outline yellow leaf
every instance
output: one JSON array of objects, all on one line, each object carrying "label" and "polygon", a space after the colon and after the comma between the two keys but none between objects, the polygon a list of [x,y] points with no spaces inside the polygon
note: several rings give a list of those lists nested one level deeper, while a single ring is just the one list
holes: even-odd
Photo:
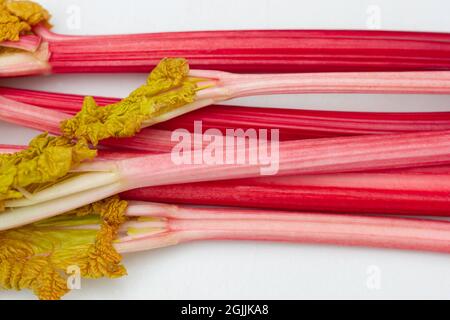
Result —
[{"label": "yellow leaf", "polygon": [[51,184],[66,176],[72,167],[85,160],[92,159],[96,156],[96,151],[90,149],[88,144],[83,139],[76,142],[63,137],[52,137],[47,134],[41,134],[31,141],[28,148],[22,151],[12,154],[4,154],[0,155],[0,203],[6,200],[19,198],[23,197],[22,190],[37,184]]},{"label": "yellow leaf", "polygon": [[126,220],[125,213],[128,204],[117,197],[113,197],[90,205],[86,208],[81,208],[59,217],[49,219],[27,226],[11,230],[0,232],[0,288],[17,290],[30,289],[41,299],[50,300],[60,299],[68,291],[66,270],[70,267],[75,266],[79,268],[81,276],[88,278],[98,278],[103,277],[116,278],[126,274],[126,270],[121,263],[122,256],[114,249],[113,244],[120,226]]},{"label": "yellow leaf", "polygon": [[18,41],[21,35],[31,31],[32,27],[40,23],[50,26],[48,22],[50,18],[50,14],[40,5],[31,1],[4,0],[0,0],[0,41]]},{"label": "yellow leaf", "polygon": [[163,59],[151,73],[146,84],[137,89],[126,98],[116,103],[100,108],[92,97],[86,97],[81,111],[74,117],[63,122],[61,126],[63,135],[69,138],[85,139],[95,145],[101,140],[113,137],[131,137],[140,131],[143,122],[161,114],[185,105],[194,101],[196,85],[188,76],[189,66],[185,59],[179,58],[175,59]]}]

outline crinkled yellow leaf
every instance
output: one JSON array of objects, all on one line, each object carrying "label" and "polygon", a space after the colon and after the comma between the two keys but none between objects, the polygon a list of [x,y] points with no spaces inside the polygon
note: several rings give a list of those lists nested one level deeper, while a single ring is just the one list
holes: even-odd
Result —
[{"label": "crinkled yellow leaf", "polygon": [[6,7],[9,12],[17,17],[21,20],[32,26],[36,25],[42,22],[47,23],[50,18],[49,12],[43,8],[40,4],[30,1],[8,0],[10,1],[4,1]]},{"label": "crinkled yellow leaf", "polygon": [[67,269],[74,266],[79,268],[81,276],[88,278],[108,277],[113,278],[125,275],[127,270],[121,265],[121,257],[114,248],[113,244],[120,226],[126,220],[125,213],[128,204],[117,197],[113,197],[88,206],[78,209],[59,217],[49,219],[27,226],[7,231],[0,232],[0,288],[17,290],[30,289],[41,299],[50,300],[59,299],[69,291],[67,283]]},{"label": "crinkled yellow leaf", "polygon": [[62,137],[51,137],[46,134],[36,137],[30,144],[29,149],[10,155],[0,155],[0,212],[4,209],[4,201],[12,199],[22,198],[26,194],[41,190],[64,178],[73,167],[85,160],[92,159],[97,155],[95,150],[90,149],[89,143],[95,146],[101,140],[112,137],[130,137],[139,132],[144,121],[185,105],[194,102],[198,79],[189,78],[189,66],[185,58],[163,59],[149,76],[146,83],[120,102],[103,107],[98,107],[93,97],[86,97],[81,111],[74,117],[61,123]]},{"label": "crinkled yellow leaf", "polygon": [[21,35],[31,31],[32,27],[40,23],[43,23],[49,27],[48,21],[50,18],[50,14],[40,5],[31,1],[4,0],[0,0],[0,41],[10,40],[8,41],[18,41]]},{"label": "crinkled yellow leaf", "polygon": [[78,140],[76,143],[69,139],[62,137],[53,137],[46,134],[41,134],[31,141],[28,148],[22,151],[12,154],[6,154],[0,155],[0,203],[6,200],[19,198],[23,197],[22,190],[30,186],[37,184],[55,183],[61,178],[67,175],[70,169],[75,165],[85,160],[92,159],[96,156],[96,151],[90,149],[85,140]]},{"label": "crinkled yellow leaf", "polygon": [[189,67],[185,59],[175,58],[162,60],[149,76],[146,84],[134,91],[126,98],[117,103],[100,108],[92,97],[85,97],[82,110],[74,117],[62,123],[62,131],[64,136],[78,139],[83,138],[95,145],[101,140],[112,137],[130,137],[140,131],[143,122],[169,111],[183,106],[194,101],[195,97],[196,83],[188,77]]}]

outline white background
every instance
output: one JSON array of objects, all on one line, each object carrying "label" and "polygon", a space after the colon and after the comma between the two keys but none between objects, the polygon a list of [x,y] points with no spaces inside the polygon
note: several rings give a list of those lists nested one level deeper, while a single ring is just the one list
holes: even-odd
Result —
[{"label": "white background", "polygon": [[[82,288],[67,295],[65,299],[297,299],[332,298],[345,299],[450,298],[450,257],[445,255],[360,248],[243,242],[209,242],[188,244],[127,256],[124,260],[130,276],[115,280],[82,280]],[[379,28],[389,30],[414,30],[450,32],[450,2],[445,0],[409,1],[382,1],[350,0],[344,1],[246,0],[179,0],[145,1],[79,0],[63,1],[39,0],[53,15],[54,31],[67,34],[98,34],[223,29],[268,28],[325,28],[356,29]],[[450,111],[450,96],[348,95],[292,95],[241,99],[230,103],[249,105],[302,108],[381,111]],[[146,80],[144,74],[122,75],[66,75],[0,80],[0,85],[54,91],[122,97]],[[0,143],[24,144],[34,135],[34,131],[0,123]],[[0,291],[0,299],[33,299],[32,293]]]}]

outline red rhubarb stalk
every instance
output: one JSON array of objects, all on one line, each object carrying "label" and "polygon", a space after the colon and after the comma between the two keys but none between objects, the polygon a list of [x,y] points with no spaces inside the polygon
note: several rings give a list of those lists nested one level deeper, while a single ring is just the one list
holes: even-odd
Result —
[{"label": "red rhubarb stalk", "polygon": [[[450,211],[450,166],[431,167],[390,170],[378,173],[339,174],[329,175],[311,175],[246,179],[194,183],[141,188],[128,191],[122,194],[123,199],[174,203],[209,205],[218,205],[311,211],[322,212],[371,214],[393,214],[443,216],[448,216]],[[119,152],[100,150],[98,158],[106,160],[120,160],[144,155],[139,153]],[[10,153],[22,150],[24,146],[0,146],[0,153]]]},{"label": "red rhubarb stalk", "polygon": [[[71,118],[71,115],[51,109],[47,109],[5,98],[0,95],[0,119],[8,122],[58,135],[61,134],[60,129],[60,123],[65,120]],[[139,151],[145,151],[147,154],[152,153],[167,153],[171,152],[178,142],[172,139],[172,131],[148,128],[145,131],[131,138],[111,139],[102,140],[102,145],[122,148],[123,149],[131,149]],[[191,134],[192,143],[197,139],[202,139],[212,135],[195,134]]]},{"label": "red rhubarb stalk", "polygon": [[[371,170],[366,173],[383,174],[423,174],[446,175],[450,175],[450,165],[436,165],[434,166],[424,166],[403,168],[379,170]],[[97,159],[110,160],[122,160],[134,157],[144,156],[150,154],[146,151],[118,150],[110,149],[99,149]],[[5,153],[10,153],[26,149],[28,147],[24,145],[10,145],[0,144],[0,154]],[[274,178],[258,178],[254,181],[276,181],[279,179],[274,177]],[[286,179],[296,179],[296,176],[287,176]],[[244,181],[253,181],[253,179],[241,179]],[[303,176],[306,180],[308,176]],[[280,181],[285,179],[280,177]]]},{"label": "red rhubarb stalk", "polygon": [[414,173],[406,170],[399,170],[395,173],[368,173],[324,175],[312,175],[281,177],[268,177],[253,179],[248,179],[194,183],[142,188],[128,191],[122,194],[123,199],[189,204],[216,205],[323,212],[371,214],[390,214],[436,216],[450,216],[450,174],[447,166],[445,173],[427,173],[430,168],[415,169]]},{"label": "red rhubarb stalk", "polygon": [[[141,187],[208,181],[257,177],[276,168],[277,175],[290,175],[365,171],[446,164],[450,164],[450,131],[437,132],[415,133],[381,136],[366,136],[280,142],[278,150],[269,147],[270,161],[266,163],[260,159],[255,164],[246,159],[245,163],[227,164],[220,163],[215,164],[207,163],[176,164],[173,160],[173,155],[169,154],[151,155],[116,161],[96,161],[79,166],[77,170],[86,172],[68,179],[35,193],[28,199],[6,201],[7,210],[0,215],[0,230],[8,229],[60,214],[118,193]],[[203,150],[192,152],[193,159],[202,158]],[[243,150],[248,154],[259,152],[258,148],[250,147]],[[232,159],[236,159],[235,153]]]},{"label": "red rhubarb stalk", "polygon": [[[51,55],[47,59],[54,73],[81,72],[147,72],[165,57],[187,57],[194,68],[211,69],[236,72],[328,72],[351,71],[405,71],[450,70],[450,35],[446,33],[330,30],[251,30],[179,32],[100,36],[71,36],[55,34],[42,26],[38,26],[33,30],[49,47]],[[16,74],[6,69],[1,72],[0,76],[8,76]],[[34,74],[38,70],[30,70],[30,74]]]},{"label": "red rhubarb stalk", "polygon": [[[293,213],[253,210],[213,208],[197,208],[169,205],[139,203],[130,205],[127,215],[141,217],[141,220],[124,226],[136,231],[143,230],[135,235],[126,236],[118,240],[115,245],[116,249],[123,253],[139,251],[169,246],[191,241],[206,240],[242,240],[273,241],[318,244],[326,244],[350,246],[359,246],[450,253],[450,222],[413,219],[308,213]],[[146,221],[142,217],[148,217],[152,220]]]},{"label": "red rhubarb stalk", "polygon": [[[59,133],[59,123],[69,116],[65,114],[54,110],[44,109],[3,98],[0,97],[0,118],[8,121],[26,125],[35,128],[48,131],[55,133]],[[314,160],[313,152],[317,148],[317,157],[328,154],[332,154],[333,149],[339,150],[337,154],[346,148],[347,141],[351,146],[354,142],[358,149],[353,150],[355,155],[359,153],[370,152],[370,149],[364,149],[364,145],[365,141],[370,141],[377,148],[381,148],[376,144],[385,144],[388,149],[390,144],[385,143],[389,136],[370,136],[362,138],[354,137],[327,139],[321,139],[310,141],[292,141],[292,145],[297,149],[304,148],[303,152],[308,152]],[[440,141],[446,137],[447,132],[428,132],[416,135],[412,134],[394,135],[395,139],[399,137],[399,143],[393,143],[393,151],[397,146],[400,151],[418,148],[422,148],[426,150],[427,136],[430,136],[430,146],[427,151],[431,154],[436,150],[432,146],[434,137],[439,137]],[[149,148],[150,151],[171,151],[173,144],[169,139],[169,133],[156,130],[154,132],[154,139],[145,139],[139,138],[127,139],[126,145],[130,146],[133,140],[142,143],[141,149],[145,149],[143,146],[151,147],[153,142],[153,149]],[[375,167],[370,169],[390,169],[398,167],[393,161],[390,166],[384,163],[382,167]],[[427,165],[440,164],[440,159],[436,158],[418,165]],[[348,170],[337,163],[331,170],[336,172],[348,171]],[[424,145],[416,145],[414,137],[419,137],[417,141],[423,141]],[[364,170],[356,167],[351,167],[349,171],[359,170]],[[110,143],[116,143],[122,140],[111,140]],[[290,144],[286,142],[285,144],[287,152]],[[326,168],[325,171],[316,171],[319,172],[329,172],[330,168]],[[403,140],[405,145],[399,145]],[[328,149],[326,154],[322,149]],[[445,139],[442,145],[445,146]],[[333,166],[332,161],[329,165]],[[350,153],[350,149],[346,152]],[[407,155],[405,152],[405,159]]]},{"label": "red rhubarb stalk", "polygon": [[55,72],[146,72],[162,58],[167,56],[188,58],[193,68],[204,68],[238,72],[313,72],[336,71],[441,70],[450,68],[450,35],[441,33],[369,31],[299,30],[257,30],[185,32],[103,36],[66,36],[54,34],[43,27],[37,27],[35,31],[49,43],[52,54],[50,61]]},{"label": "red rhubarb stalk", "polygon": [[[450,112],[389,113],[367,112],[322,111],[295,109],[247,107],[224,105],[208,106],[204,108],[157,125],[156,126],[166,129],[191,128],[195,120],[201,120],[205,128],[219,128],[237,127],[246,128],[252,126],[268,128],[280,128],[288,136],[314,135],[317,131],[317,135],[334,134],[333,132],[353,134],[379,134],[401,132],[428,131],[450,129]],[[0,95],[16,101],[65,112],[71,114],[79,112],[85,96],[81,95],[55,93],[14,88],[0,87]],[[118,102],[120,98],[95,97],[96,102],[101,106]]]},{"label": "red rhubarb stalk", "polygon": [[[450,166],[440,166],[436,167],[412,168],[389,170],[383,172],[293,176],[279,177],[272,177],[206,182],[141,188],[128,191],[122,194],[123,199],[176,203],[210,205],[218,205],[280,209],[314,211],[319,212],[397,214],[416,215],[448,216],[450,211],[450,185],[449,181],[450,173]],[[143,156],[143,153],[120,152],[100,150],[98,159],[109,160],[121,160],[133,157]],[[23,150],[23,146],[6,146],[0,146],[0,153],[9,153]]]},{"label": "red rhubarb stalk", "polygon": [[[450,112],[397,113],[353,112],[329,111],[318,111],[272,108],[244,107],[220,105],[206,107],[156,125],[152,128],[172,131],[181,128],[194,132],[194,121],[201,121],[204,130],[215,128],[226,134],[226,128],[259,129],[280,129],[280,140],[296,140],[306,138],[317,138],[349,135],[382,134],[445,130],[450,130]],[[84,96],[0,87],[0,95],[6,98],[20,102],[72,114],[80,111]],[[101,106],[114,103],[120,100],[115,98],[95,97],[97,103]],[[154,135],[153,130],[144,129],[136,139],[144,141]],[[132,147],[134,138],[127,141],[127,146]],[[42,127],[33,127],[39,130],[52,130]],[[39,125],[40,121],[35,121],[35,125]],[[137,148],[142,142],[137,141]],[[0,108],[5,108],[1,104]],[[27,123],[17,123],[23,125]]]}]

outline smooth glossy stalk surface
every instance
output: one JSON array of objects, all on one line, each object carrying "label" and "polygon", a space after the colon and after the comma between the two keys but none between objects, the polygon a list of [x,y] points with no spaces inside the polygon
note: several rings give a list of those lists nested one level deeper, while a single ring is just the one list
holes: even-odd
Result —
[{"label": "smooth glossy stalk surface", "polygon": [[358,173],[323,175],[311,175],[218,181],[142,188],[128,191],[121,195],[125,199],[172,203],[208,205],[216,205],[321,212],[372,214],[418,215],[429,216],[450,216],[450,172],[432,173],[430,168],[418,169],[413,170],[401,170],[391,173]]},{"label": "smooth glossy stalk surface", "polygon": [[[225,134],[227,128],[257,129],[280,129],[280,140],[296,140],[306,138],[314,138],[353,135],[401,133],[423,131],[450,130],[450,112],[395,113],[362,112],[320,111],[293,109],[245,107],[222,105],[206,107],[156,125],[151,129],[173,130],[185,128],[192,132],[194,131],[194,121],[201,121],[204,130],[215,128]],[[72,114],[80,110],[84,96],[0,87],[0,95],[6,98],[20,102]],[[103,105],[114,103],[120,100],[116,98],[95,97],[98,104]],[[143,140],[152,135],[151,130],[144,129],[136,139]],[[129,139],[126,145],[132,145]],[[50,130],[43,128],[35,128],[42,130]]]},{"label": "smooth glossy stalk surface", "polygon": [[[122,238],[115,246],[122,253],[133,252],[163,247],[191,241],[206,240],[254,240],[320,244],[328,244],[350,246],[360,246],[450,253],[450,222],[409,219],[307,213],[292,213],[255,210],[212,208],[195,208],[169,205],[149,204],[142,203],[137,205],[131,205],[128,214],[151,217],[156,228],[147,235],[143,232],[135,236]],[[134,225],[134,229],[139,229],[139,223]]]},{"label": "smooth glossy stalk surface", "polygon": [[52,33],[39,26],[35,31],[49,43],[52,54],[50,61],[54,72],[147,72],[163,57],[186,57],[194,68],[203,68],[237,72],[316,72],[339,71],[393,71],[416,70],[450,70],[450,35],[444,33],[330,30],[252,30],[181,32],[102,36],[65,36]]}]

